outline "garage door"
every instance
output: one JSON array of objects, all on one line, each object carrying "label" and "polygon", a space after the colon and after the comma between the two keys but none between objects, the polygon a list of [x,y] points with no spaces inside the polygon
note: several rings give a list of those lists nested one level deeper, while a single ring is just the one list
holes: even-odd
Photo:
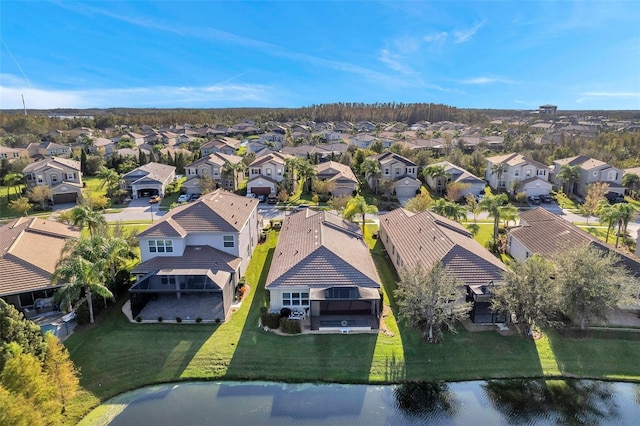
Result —
[{"label": "garage door", "polygon": [[53,200],[54,204],[75,203],[77,200],[77,193],[67,193],[63,194],[57,194],[53,195]]},{"label": "garage door", "polygon": [[416,194],[416,189],[412,186],[405,186],[399,185],[396,189],[396,196],[405,197],[414,197]]},{"label": "garage door", "polygon": [[158,195],[159,191],[156,189],[141,189],[143,190],[138,190],[138,197],[149,197],[153,195]]},{"label": "garage door", "polygon": [[268,196],[271,192],[271,188],[269,187],[253,187],[250,191],[257,195],[263,195]]}]

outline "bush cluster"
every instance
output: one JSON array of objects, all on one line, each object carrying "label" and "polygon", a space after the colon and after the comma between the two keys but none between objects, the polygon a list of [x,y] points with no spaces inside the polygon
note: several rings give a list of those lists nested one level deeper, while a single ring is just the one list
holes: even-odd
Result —
[{"label": "bush cluster", "polygon": [[264,312],[261,317],[261,321],[263,326],[266,326],[272,329],[276,329],[279,328],[280,324],[280,320],[281,316],[280,313],[272,313]]},{"label": "bush cluster", "polygon": [[301,333],[301,321],[297,320],[291,320],[281,316],[279,326],[280,324],[280,329],[283,333],[290,334],[297,334]]}]

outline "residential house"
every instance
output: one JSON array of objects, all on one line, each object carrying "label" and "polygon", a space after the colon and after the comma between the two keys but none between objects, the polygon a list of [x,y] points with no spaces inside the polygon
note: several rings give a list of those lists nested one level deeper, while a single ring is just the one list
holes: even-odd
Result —
[{"label": "residential house", "polygon": [[26,147],[27,151],[30,158],[34,158],[39,159],[47,157],[51,157],[55,156],[60,157],[67,158],[71,156],[71,149],[69,146],[63,145],[54,142],[44,141],[40,143],[31,143]]},{"label": "residential house", "polygon": [[210,154],[219,152],[228,155],[234,155],[237,151],[239,144],[235,145],[233,141],[240,142],[235,139],[231,138],[219,138],[207,142],[200,147],[201,154],[203,157]]},{"label": "residential house", "polygon": [[276,144],[276,146],[282,147],[284,140],[284,136],[282,133],[274,132],[270,132],[262,134],[261,134],[258,139],[259,142],[265,144],[268,142],[275,144]]},{"label": "residential house", "polygon": [[446,173],[446,177],[437,177],[425,176],[426,182],[432,189],[439,193],[444,193],[447,185],[453,182],[466,185],[466,188],[461,191],[461,198],[468,194],[472,194],[476,196],[480,195],[485,190],[486,182],[462,168],[446,161],[432,164],[429,166],[439,166],[443,167]]},{"label": "residential house", "polygon": [[406,158],[392,152],[386,152],[367,158],[378,161],[379,172],[375,175],[367,175],[365,177],[371,189],[377,189],[380,180],[384,179],[394,181],[394,192],[397,197],[414,197],[419,190],[422,183],[417,179],[418,168],[417,164]]},{"label": "residential house", "polygon": [[90,146],[91,151],[99,153],[105,156],[109,156],[113,154],[116,150],[116,145],[111,139],[103,138],[96,138],[93,142],[91,148]]},{"label": "residential house", "polygon": [[164,197],[167,185],[175,180],[175,167],[154,162],[150,162],[131,171],[123,175],[123,189],[127,190],[133,199],[137,198],[148,197],[154,195],[158,195]]},{"label": "residential house", "polygon": [[453,275],[464,283],[467,301],[474,302],[470,317],[474,323],[485,323],[504,322],[505,318],[493,312],[491,306],[492,286],[499,285],[506,268],[504,264],[474,239],[469,231],[460,224],[428,211],[416,213],[400,208],[380,216],[379,238],[397,271],[404,267],[412,268],[419,264],[428,269],[437,262],[441,262]]},{"label": "residential house", "polygon": [[28,317],[36,314],[34,306],[35,300],[50,298],[63,283],[55,285],[51,284],[53,274],[64,247],[69,239],[79,237],[80,233],[78,229],[61,223],[34,217],[23,217],[14,220],[5,225],[0,227],[0,297],[20,310]]},{"label": "residential house", "polygon": [[332,190],[330,195],[338,197],[339,196],[351,196],[355,194],[359,181],[349,166],[333,161],[329,161],[315,165],[316,174],[316,178],[320,180],[327,180],[335,183],[335,188]]},{"label": "residential house", "polygon": [[561,217],[550,212],[541,207],[519,213],[519,225],[508,229],[507,233],[508,253],[516,259],[524,260],[534,254],[538,254],[543,257],[550,258],[558,251],[568,246],[576,246],[582,244],[587,244],[605,252],[614,251],[620,260],[619,265],[624,266],[633,276],[640,277],[640,262],[633,258],[619,251],[612,246],[603,242],[594,236],[574,225]]},{"label": "residential house", "polygon": [[[218,186],[230,191],[234,191],[238,189],[240,183],[244,181],[245,177],[244,169],[236,167],[242,165],[242,157],[231,155],[227,155],[220,152],[207,155],[184,167],[187,180],[182,186],[183,191],[188,194],[198,193],[202,193],[199,178],[204,176],[214,178],[218,184]],[[237,168],[229,175],[225,166],[228,163]]]},{"label": "residential house", "polygon": [[[549,180],[550,168],[543,164],[515,153],[500,155],[487,158],[487,165],[485,173],[485,178],[489,185],[494,189],[511,193],[516,192],[523,192],[530,196],[536,196],[549,194],[552,186]],[[496,167],[499,163],[503,167]]]},{"label": "residential house", "polygon": [[24,148],[12,148],[4,146],[0,146],[0,160],[8,160],[8,162],[12,162],[18,159],[23,158],[28,158],[29,156],[27,150]]},{"label": "residential house", "polygon": [[270,311],[279,311],[285,307],[311,318],[311,330],[364,330],[377,329],[381,312],[380,280],[368,247],[356,225],[326,211],[319,212],[308,209],[287,216],[284,221],[268,274],[265,288],[269,291]]},{"label": "residential house", "polygon": [[286,169],[286,160],[294,157],[275,152],[271,152],[257,158],[248,166],[249,172],[249,179],[246,187],[248,193],[253,193],[259,195],[277,194],[278,190],[278,184],[284,180]]},{"label": "residential house", "polygon": [[81,167],[80,162],[70,159],[55,157],[50,157],[27,165],[23,170],[26,181],[27,187],[32,188],[36,186],[47,186],[51,188],[52,200],[53,203],[71,203],[76,202],[82,198],[82,188],[83,188]]},{"label": "residential house", "polygon": [[555,160],[553,164],[553,172],[551,176],[551,180],[557,188],[562,188],[564,181],[558,175],[564,165],[572,166],[579,166],[580,175],[578,181],[573,183],[573,187],[568,191],[583,197],[587,196],[588,186],[593,183],[602,182],[609,184],[609,191],[624,195],[625,188],[622,185],[623,170],[612,166],[602,161],[586,156],[577,156]]},{"label": "residential house", "polygon": [[132,270],[137,279],[130,291],[132,316],[155,320],[160,316],[173,320],[166,307],[170,306],[171,315],[178,316],[185,320],[194,320],[199,317],[204,321],[223,320],[228,319],[240,278],[244,275],[260,236],[261,220],[257,211],[258,201],[219,189],[202,197],[194,203],[185,204],[172,209],[157,222],[137,236],[140,245],[141,263]]}]

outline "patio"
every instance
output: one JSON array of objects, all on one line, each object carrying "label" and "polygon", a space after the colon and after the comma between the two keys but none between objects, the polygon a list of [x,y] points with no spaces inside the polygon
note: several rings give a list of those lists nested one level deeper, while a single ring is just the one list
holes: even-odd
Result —
[{"label": "patio", "polygon": [[175,294],[159,295],[154,299],[149,300],[138,316],[144,321],[157,321],[160,316],[167,321],[175,321],[178,316],[183,320],[188,321],[193,321],[199,318],[203,321],[225,320],[222,297],[222,294],[200,293],[201,294],[187,293],[183,293],[180,299],[176,298]]}]

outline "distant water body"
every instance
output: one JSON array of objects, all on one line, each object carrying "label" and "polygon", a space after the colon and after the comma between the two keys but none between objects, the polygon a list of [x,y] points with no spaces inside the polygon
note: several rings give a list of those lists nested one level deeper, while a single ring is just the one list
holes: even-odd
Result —
[{"label": "distant water body", "polygon": [[508,424],[531,425],[579,424],[598,425],[632,425],[640,423],[640,384],[581,380],[511,380],[501,380],[447,383],[418,382],[393,386],[321,384],[290,384],[266,382],[188,382],[147,387],[118,396],[100,406],[83,421],[80,425],[191,425],[354,425],[493,425]]}]

